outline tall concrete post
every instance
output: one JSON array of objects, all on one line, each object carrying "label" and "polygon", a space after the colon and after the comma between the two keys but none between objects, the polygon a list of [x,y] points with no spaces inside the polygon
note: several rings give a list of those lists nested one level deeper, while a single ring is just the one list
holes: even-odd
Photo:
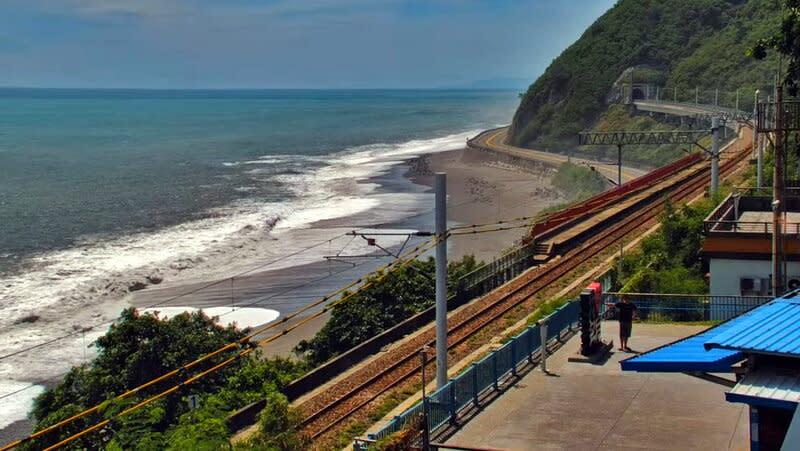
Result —
[{"label": "tall concrete post", "polygon": [[737,88],[736,93],[735,109],[738,111],[739,109],[739,91]]},{"label": "tall concrete post", "polygon": [[775,104],[775,134],[774,157],[773,186],[773,214],[772,233],[773,237],[772,244],[772,292],[773,296],[779,296],[783,294],[784,288],[783,278],[782,233],[781,219],[783,207],[783,172],[784,146],[783,114],[782,107],[782,86],[778,85],[776,91]]},{"label": "tall concrete post", "polygon": [[696,87],[695,92],[695,103],[698,104],[699,104],[699,87]]},{"label": "tall concrete post", "polygon": [[712,137],[711,160],[711,186],[710,193],[712,197],[717,195],[719,184],[719,163],[720,141],[720,136],[719,131],[720,125],[720,121],[718,117],[712,117]]},{"label": "tall concrete post", "polygon": [[677,103],[677,87],[675,87],[674,90],[674,102]]},{"label": "tall concrete post", "polygon": [[757,187],[760,188],[763,186],[763,153],[758,138],[758,120],[757,109],[760,91],[756,88],[754,97],[753,116],[753,153],[757,152]]},{"label": "tall concrete post", "polygon": [[719,95],[719,91],[718,87],[715,91],[715,106],[718,106]]},{"label": "tall concrete post", "polygon": [[447,230],[446,217],[446,174],[440,172],[435,174],[435,232],[439,242],[436,247],[436,282],[435,286],[436,294],[435,308],[436,326],[436,374],[437,388],[444,386],[447,382],[447,293],[447,257],[446,236]]}]

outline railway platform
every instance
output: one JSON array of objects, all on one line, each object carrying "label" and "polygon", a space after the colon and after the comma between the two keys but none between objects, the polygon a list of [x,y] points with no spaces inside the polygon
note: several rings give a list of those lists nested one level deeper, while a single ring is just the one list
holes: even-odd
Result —
[{"label": "railway platform", "polygon": [[[537,370],[533,370],[466,424],[446,442],[477,447],[517,450],[544,449],[611,450],[629,449],[650,450],[696,449],[709,450],[749,450],[747,406],[727,403],[723,394],[725,387],[682,374],[634,373],[620,371],[619,361],[632,355],[615,350],[602,364],[572,363],[567,361],[579,348],[580,336],[575,336],[548,359],[549,376]],[[635,324],[631,345],[636,350],[648,350],[696,333],[706,327],[696,326]],[[604,338],[617,340],[617,322],[607,321],[603,323]]]}]

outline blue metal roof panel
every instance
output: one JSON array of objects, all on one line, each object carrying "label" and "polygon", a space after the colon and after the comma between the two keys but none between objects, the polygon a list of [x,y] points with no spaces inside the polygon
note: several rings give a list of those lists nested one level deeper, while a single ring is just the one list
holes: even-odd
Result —
[{"label": "blue metal roof panel", "polygon": [[757,308],[730,321],[731,326],[710,337],[705,344],[705,349],[723,349],[754,353],[772,354],[793,357],[800,357],[800,299],[783,297]]},{"label": "blue metal roof panel", "polygon": [[752,405],[773,407],[794,410],[800,401],[800,376],[791,371],[768,368],[763,368],[748,374],[732,388],[730,392],[726,393],[726,399],[731,402],[740,402]]},{"label": "blue metal roof panel", "polygon": [[745,358],[741,352],[721,349],[705,350],[704,343],[711,337],[731,327],[731,320],[715,327],[706,330],[700,333],[633,357],[620,362],[622,370],[627,371],[650,372],[680,372],[693,371],[716,372],[731,372],[731,365]]}]

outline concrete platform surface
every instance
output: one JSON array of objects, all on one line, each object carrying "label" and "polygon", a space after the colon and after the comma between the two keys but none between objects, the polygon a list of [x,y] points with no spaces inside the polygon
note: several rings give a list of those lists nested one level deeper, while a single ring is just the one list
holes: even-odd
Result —
[{"label": "concrete platform surface", "polygon": [[[608,360],[600,364],[571,363],[566,360],[579,349],[579,337],[575,336],[548,360],[549,376],[536,369],[482,411],[446,442],[459,445],[516,450],[560,449],[593,450],[645,449],[650,450],[749,450],[748,415],[745,405],[726,403],[724,396],[726,387],[682,374],[643,373],[621,372],[619,361],[632,355],[614,348]],[[645,351],[701,331],[704,327],[672,325],[651,325],[635,324],[629,345],[636,351]],[[616,321],[603,322],[604,339],[618,342]]]}]

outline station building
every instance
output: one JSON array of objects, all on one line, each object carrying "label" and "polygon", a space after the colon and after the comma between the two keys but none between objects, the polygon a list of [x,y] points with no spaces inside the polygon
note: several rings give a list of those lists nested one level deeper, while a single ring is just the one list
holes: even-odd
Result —
[{"label": "station building", "polygon": [[[710,293],[711,297],[728,296],[771,296],[772,264],[772,202],[771,193],[760,193],[756,190],[737,191],[727,197],[704,221],[703,228],[706,238],[702,250],[704,257],[708,259],[710,276]],[[786,213],[782,223],[786,281],[789,289],[800,288],[800,197],[793,193],[784,199]],[[716,311],[712,302],[712,319],[721,320],[728,319],[722,311]]]},{"label": "station building", "polygon": [[800,450],[800,411],[797,407],[800,402],[800,290],[796,290],[701,333],[622,361],[622,371],[655,372],[681,372],[728,386],[726,401],[749,405],[751,451]]}]

